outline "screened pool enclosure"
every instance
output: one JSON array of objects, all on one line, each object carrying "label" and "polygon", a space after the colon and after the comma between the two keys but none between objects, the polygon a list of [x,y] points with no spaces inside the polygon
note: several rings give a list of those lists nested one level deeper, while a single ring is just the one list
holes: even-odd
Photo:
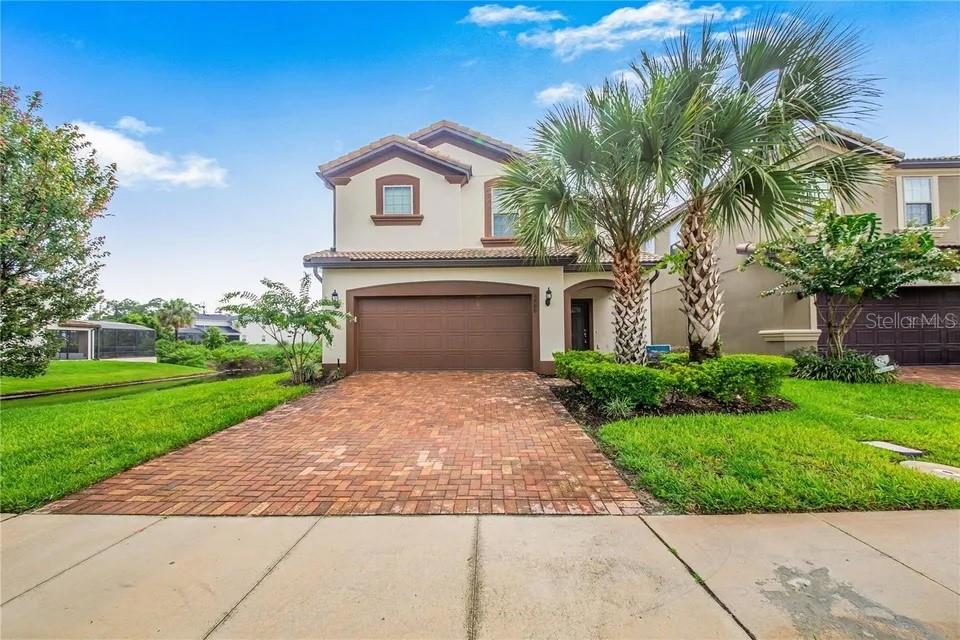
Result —
[{"label": "screened pool enclosure", "polygon": [[121,322],[105,321],[82,321],[71,320],[62,323],[52,329],[64,340],[56,359],[65,360],[112,359],[125,359],[144,360],[155,359],[155,331],[149,327]]}]

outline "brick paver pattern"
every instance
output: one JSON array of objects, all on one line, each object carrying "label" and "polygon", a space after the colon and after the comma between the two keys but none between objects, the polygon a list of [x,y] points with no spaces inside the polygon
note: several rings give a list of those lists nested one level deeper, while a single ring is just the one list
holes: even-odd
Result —
[{"label": "brick paver pattern", "polygon": [[960,366],[946,365],[948,366],[939,365],[941,366],[914,366],[901,368],[898,377],[902,382],[921,382],[949,389],[960,390]]},{"label": "brick paver pattern", "polygon": [[470,514],[632,514],[642,512],[641,504],[607,459],[535,374],[524,372],[361,372],[264,414],[120,474],[45,507],[42,511],[61,513],[223,515]]}]

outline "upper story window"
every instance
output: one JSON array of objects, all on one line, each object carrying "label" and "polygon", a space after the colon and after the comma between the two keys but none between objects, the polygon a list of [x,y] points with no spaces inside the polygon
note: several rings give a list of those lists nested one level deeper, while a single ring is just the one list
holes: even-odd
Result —
[{"label": "upper story window", "polygon": [[383,186],[383,215],[411,215],[413,212],[413,185]]},{"label": "upper story window", "polygon": [[484,236],[480,241],[485,245],[513,245],[516,222],[518,216],[516,211],[509,208],[504,201],[503,190],[497,188],[498,179],[494,178],[484,183]]},{"label": "upper story window", "polygon": [[400,174],[394,174],[376,178],[376,213],[370,217],[375,225],[420,225],[424,217],[420,213],[420,179],[415,176]]},{"label": "upper story window", "polygon": [[651,254],[656,254],[656,247],[655,249],[656,242],[656,237],[649,237],[644,243],[642,248],[644,252]]},{"label": "upper story window", "polygon": [[493,188],[491,196],[492,200],[491,212],[492,220],[491,234],[493,237],[506,238],[512,238],[514,235],[514,229],[517,218],[517,212],[506,207],[504,201],[502,189]]},{"label": "upper story window", "polygon": [[928,177],[903,177],[903,212],[906,225],[927,225],[933,222],[933,198],[932,179]]}]

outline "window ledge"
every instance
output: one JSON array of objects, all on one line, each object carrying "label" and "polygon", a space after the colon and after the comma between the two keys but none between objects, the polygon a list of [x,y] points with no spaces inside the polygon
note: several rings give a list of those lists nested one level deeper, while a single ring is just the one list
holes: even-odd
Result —
[{"label": "window ledge", "polygon": [[420,225],[424,219],[422,215],[399,214],[391,215],[373,215],[369,216],[376,226],[401,226]]},{"label": "window ledge", "polygon": [[912,229],[921,229],[925,228],[930,231],[931,235],[936,239],[941,239],[949,232],[950,228],[949,226],[932,225],[919,225],[915,226],[902,227],[897,230],[902,231]]},{"label": "window ledge", "polygon": [[516,246],[517,243],[515,239],[511,237],[481,237],[481,244],[485,247],[510,246]]}]

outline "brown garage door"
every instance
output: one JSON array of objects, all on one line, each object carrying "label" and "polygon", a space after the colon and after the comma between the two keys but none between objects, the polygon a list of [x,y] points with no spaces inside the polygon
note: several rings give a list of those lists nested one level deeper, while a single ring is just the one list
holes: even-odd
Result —
[{"label": "brown garage door", "polygon": [[509,369],[527,370],[532,368],[531,298],[523,295],[505,296],[384,297],[359,299],[356,310],[358,368],[363,370]]},{"label": "brown garage door", "polygon": [[[896,298],[867,302],[856,324],[847,335],[847,344],[860,351],[881,355],[889,355],[899,365],[960,364],[960,287],[944,286],[940,287],[908,287],[900,289]],[[826,347],[826,336],[822,333],[820,337],[820,347]]]}]

